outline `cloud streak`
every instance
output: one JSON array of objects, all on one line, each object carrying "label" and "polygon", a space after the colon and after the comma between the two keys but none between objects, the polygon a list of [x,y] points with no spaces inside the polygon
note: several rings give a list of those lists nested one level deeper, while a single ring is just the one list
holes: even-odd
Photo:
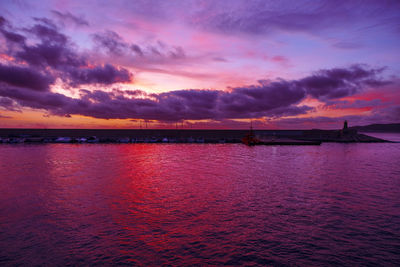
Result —
[{"label": "cloud streak", "polygon": [[74,15],[69,12],[63,12],[65,13],[56,10],[52,10],[52,13],[59,19],[64,23],[73,23],[74,25],[81,26],[89,26],[89,22],[82,17],[79,17]]}]

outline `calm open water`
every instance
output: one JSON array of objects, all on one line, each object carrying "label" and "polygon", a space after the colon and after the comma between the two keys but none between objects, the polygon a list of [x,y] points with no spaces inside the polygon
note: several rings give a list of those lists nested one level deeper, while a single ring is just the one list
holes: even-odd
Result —
[{"label": "calm open water", "polygon": [[167,265],[345,265],[395,266],[400,264],[400,144],[332,144],[317,146],[268,146],[248,147],[238,144],[140,144],[70,145],[66,144],[20,145],[0,145],[0,265],[111,265],[120,264],[150,266]]}]

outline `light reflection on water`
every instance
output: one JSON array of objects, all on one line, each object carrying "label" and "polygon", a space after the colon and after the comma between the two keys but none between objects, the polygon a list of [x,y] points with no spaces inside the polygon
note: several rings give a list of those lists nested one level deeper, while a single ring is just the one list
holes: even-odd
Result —
[{"label": "light reflection on water", "polygon": [[81,145],[50,144],[46,145],[0,145],[0,265],[52,265],[123,264],[158,265],[162,264],[181,265],[203,264],[306,265],[353,265],[368,264],[395,265],[400,259],[400,144],[324,144],[320,146],[268,146],[248,147],[237,144],[165,144]]}]

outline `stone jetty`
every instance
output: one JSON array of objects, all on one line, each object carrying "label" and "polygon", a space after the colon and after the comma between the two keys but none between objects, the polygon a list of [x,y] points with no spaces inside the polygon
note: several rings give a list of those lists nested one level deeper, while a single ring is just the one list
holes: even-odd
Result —
[{"label": "stone jetty", "polygon": [[[250,131],[247,130],[188,130],[178,129],[171,130],[149,129],[127,129],[123,130],[95,129],[0,129],[0,143],[11,143],[15,144],[24,143],[241,143],[242,138]],[[265,143],[263,144],[289,144],[291,141],[294,145],[309,144],[305,142],[332,142],[349,143],[372,142],[390,142],[385,140],[358,133],[354,130],[346,129],[337,130],[255,130],[254,135]]]}]

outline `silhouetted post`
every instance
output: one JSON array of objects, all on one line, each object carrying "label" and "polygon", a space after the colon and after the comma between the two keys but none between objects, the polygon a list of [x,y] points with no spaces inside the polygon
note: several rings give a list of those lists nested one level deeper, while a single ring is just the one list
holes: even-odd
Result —
[{"label": "silhouetted post", "polygon": [[346,135],[345,136],[349,135],[348,123],[346,119],[344,122],[344,123],[342,131],[341,130],[342,135]]}]

